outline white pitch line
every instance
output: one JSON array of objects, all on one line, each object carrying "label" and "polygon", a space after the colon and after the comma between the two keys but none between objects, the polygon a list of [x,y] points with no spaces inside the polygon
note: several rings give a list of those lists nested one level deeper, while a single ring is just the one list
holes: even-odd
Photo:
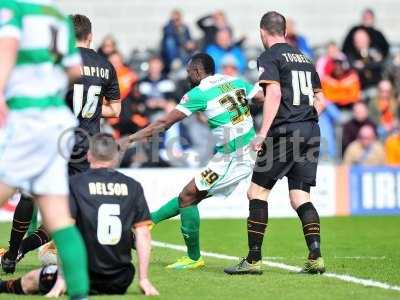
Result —
[{"label": "white pitch line", "polygon": [[[322,276],[333,278],[344,281],[365,286],[372,287],[382,288],[382,289],[398,291],[400,292],[400,286],[391,285],[383,282],[375,281],[376,280],[358,278],[353,276],[344,274],[328,273],[324,273]],[[282,269],[287,270],[293,272],[299,272],[302,268],[286,264],[268,261],[263,261],[263,265],[264,264],[270,267]],[[182,252],[186,252],[187,250],[185,246],[167,243],[162,242],[158,241],[152,241],[152,245],[156,247],[165,248],[174,250]],[[201,255],[205,257],[209,257],[226,260],[239,260],[239,257],[210,252],[201,251]]]}]

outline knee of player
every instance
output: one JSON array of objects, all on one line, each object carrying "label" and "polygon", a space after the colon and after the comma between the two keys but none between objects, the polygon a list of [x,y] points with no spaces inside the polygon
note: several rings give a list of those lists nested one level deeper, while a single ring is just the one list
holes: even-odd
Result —
[{"label": "knee of player", "polygon": [[25,294],[32,294],[36,293],[39,289],[39,284],[40,270],[36,270],[32,271],[23,276],[21,280],[21,285],[23,290]]},{"label": "knee of player", "polygon": [[250,187],[247,192],[247,196],[248,200],[258,199],[261,200],[267,200],[268,194],[269,191],[266,189],[258,186],[256,187],[252,185]]},{"label": "knee of player", "polygon": [[183,190],[179,195],[179,206],[181,207],[185,207],[190,206],[193,202],[193,196],[189,193],[187,191]]}]

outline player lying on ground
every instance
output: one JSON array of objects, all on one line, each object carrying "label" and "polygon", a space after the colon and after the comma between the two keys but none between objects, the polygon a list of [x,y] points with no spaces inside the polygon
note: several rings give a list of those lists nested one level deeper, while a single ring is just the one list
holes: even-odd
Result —
[{"label": "player lying on ground", "polygon": [[266,50],[258,59],[258,66],[260,74],[259,83],[263,88],[265,96],[262,126],[256,138],[252,143],[253,150],[258,151],[258,156],[252,178],[252,182],[248,191],[249,205],[249,216],[247,220],[249,253],[238,265],[225,269],[227,274],[262,274],[262,244],[268,220],[268,205],[267,200],[271,190],[277,181],[285,175],[288,179],[289,196],[291,205],[300,218],[309,254],[303,272],[312,273],[323,273],[325,268],[320,249],[320,222],[318,214],[310,199],[310,187],[315,185],[320,142],[320,132],[318,124],[318,116],[323,99],[319,77],[312,62],[297,49],[287,44],[285,40],[286,22],[283,16],[275,12],[268,12],[262,18],[260,24],[261,38]]},{"label": "player lying on ground", "polygon": [[[66,141],[73,136],[66,130],[77,125],[77,121],[66,105],[61,95],[67,87],[68,78],[75,79],[80,76],[81,58],[75,46],[75,38],[70,20],[65,17],[52,5],[52,1],[27,1],[1,0],[0,5],[1,18],[0,30],[0,127],[4,127],[1,133],[0,142],[2,151],[0,158],[0,205],[10,198],[19,189],[33,195],[43,218],[44,224],[56,243],[67,283],[69,296],[73,299],[87,299],[88,289],[87,255],[80,233],[71,222],[68,204],[68,188],[67,163],[61,153],[69,154],[71,149]],[[61,134],[65,138],[60,142]]]},{"label": "player lying on ground", "polygon": [[[101,117],[105,118],[118,117],[121,110],[120,95],[117,77],[114,67],[103,57],[90,48],[93,37],[92,32],[92,26],[90,21],[86,16],[80,15],[71,16],[77,41],[76,45],[82,57],[82,61],[83,67],[81,71],[82,75],[70,88],[67,94],[67,103],[74,112],[79,121],[79,126],[75,133],[75,143],[69,164],[68,173],[72,175],[86,170],[90,167],[86,157],[89,145],[89,138],[99,133]],[[9,250],[2,255],[1,263],[2,269],[7,273],[14,273],[17,262],[22,259],[25,254],[45,244],[51,239],[43,226],[42,226],[22,241],[22,240],[28,229],[34,210],[34,205],[30,196],[22,195],[14,214],[13,223],[9,243]]]},{"label": "player lying on ground", "polygon": [[253,97],[259,92],[258,96],[262,96],[261,90],[240,79],[215,73],[214,61],[209,55],[201,53],[193,56],[188,65],[188,77],[193,87],[182,99],[179,105],[171,112],[159,120],[129,137],[130,143],[151,137],[196,112],[204,112],[208,120],[208,125],[216,141],[216,153],[209,163],[207,167],[186,185],[178,196],[171,200],[157,211],[152,214],[152,220],[155,224],[180,214],[181,218],[181,229],[188,251],[188,255],[167,267],[178,269],[191,269],[204,266],[204,261],[200,255],[199,234],[200,219],[197,204],[205,198],[215,195],[221,195],[228,196],[242,180],[250,175],[254,162],[249,149],[249,143],[256,136],[247,100]]},{"label": "player lying on ground", "polygon": [[[118,146],[110,134],[99,134],[93,138],[88,155],[90,166],[89,170],[71,177],[70,181],[71,195],[70,200],[71,212],[77,227],[82,235],[89,253],[90,294],[124,294],[133,281],[135,270],[131,262],[132,229],[135,233],[139,270],[139,286],[145,295],[158,295],[157,290],[153,287],[148,278],[148,270],[151,247],[151,236],[149,228],[150,220],[150,215],[141,185],[137,182],[112,168],[119,162]],[[0,282],[0,293],[29,294],[39,293],[53,295],[62,295],[65,291],[64,280],[58,271],[58,267],[53,265],[29,272],[21,278]]]}]

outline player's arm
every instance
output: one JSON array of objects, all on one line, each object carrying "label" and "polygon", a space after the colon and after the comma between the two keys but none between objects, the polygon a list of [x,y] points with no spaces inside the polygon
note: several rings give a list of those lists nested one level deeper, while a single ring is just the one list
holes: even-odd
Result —
[{"label": "player's arm", "polygon": [[265,139],[267,135],[273,121],[274,120],[279,108],[281,100],[281,89],[279,83],[270,83],[265,85],[265,91],[263,111],[263,118],[261,127],[259,131],[258,135],[264,139]]},{"label": "player's arm", "polygon": [[259,140],[256,144],[255,150],[260,150],[262,144],[258,142],[263,142],[267,135],[273,121],[278,111],[281,100],[281,91],[279,69],[279,61],[269,54],[260,57],[259,64],[260,77],[259,78],[259,84],[263,89],[264,93],[263,118],[261,127],[258,134]]},{"label": "player's arm", "polygon": [[144,129],[140,130],[134,134],[130,135],[128,138],[129,143],[139,141],[151,137],[155,134],[166,130],[170,128],[174,124],[182,120],[187,117],[184,113],[179,110],[175,109],[166,115],[157,120],[146,127]]},{"label": "player's arm", "polygon": [[6,84],[11,73],[15,65],[21,32],[21,28],[22,28],[20,12],[17,6],[14,2],[3,1],[0,4],[1,21],[0,19],[0,66],[0,127],[5,121],[7,112],[5,93]]},{"label": "player's arm", "polygon": [[102,110],[102,117],[106,118],[119,117],[121,110],[121,101],[119,100],[111,100],[103,99]]},{"label": "player's arm", "polygon": [[121,100],[118,78],[115,69],[111,63],[108,63],[108,68],[110,71],[110,76],[107,84],[105,88],[103,103],[102,108],[102,117],[106,118],[119,117],[121,110]]},{"label": "player's arm", "polygon": [[61,62],[69,79],[71,83],[75,82],[77,79],[81,77],[81,66],[82,60],[78,48],[76,48],[76,41],[74,28],[71,19],[67,17],[66,21],[68,26],[68,35],[69,33],[68,42],[68,50],[66,54],[63,58]]},{"label": "player's arm", "polygon": [[139,275],[139,285],[143,293],[147,296],[159,295],[159,293],[151,283],[149,279],[149,274],[148,274],[151,250],[151,235],[149,226],[151,223],[151,218],[149,210],[144,194],[142,186],[139,183],[134,197],[135,205],[134,210],[134,216],[133,231],[135,234],[136,246],[136,250],[138,259]]},{"label": "player's arm", "polygon": [[312,83],[314,94],[314,100],[313,104],[319,116],[321,113],[325,108],[325,99],[322,90],[320,79],[318,74],[315,70],[312,77]]},{"label": "player's arm", "polygon": [[12,37],[6,37],[2,38],[0,35],[0,54],[1,52],[0,59],[0,91],[3,95],[5,88],[5,86],[12,71],[15,65],[18,50],[19,46],[19,39]]},{"label": "player's arm", "polygon": [[320,91],[314,94],[314,106],[319,116],[321,113],[325,108],[325,99],[323,94],[322,91]]}]

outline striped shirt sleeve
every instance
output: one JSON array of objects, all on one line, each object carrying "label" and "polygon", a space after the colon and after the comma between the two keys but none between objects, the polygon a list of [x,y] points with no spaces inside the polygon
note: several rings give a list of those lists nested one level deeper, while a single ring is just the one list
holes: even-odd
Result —
[{"label": "striped shirt sleeve", "polygon": [[68,49],[66,55],[63,57],[62,64],[65,68],[72,67],[81,64],[81,57],[78,49],[76,46],[76,42],[75,33],[71,19],[68,17],[66,21],[68,24],[67,23],[68,29]]},{"label": "striped shirt sleeve", "polygon": [[187,116],[189,116],[193,113],[199,111],[204,111],[206,108],[206,104],[201,95],[201,91],[198,90],[198,88],[193,89],[183,96],[179,104],[178,104],[176,108]]},{"label": "striped shirt sleeve", "polygon": [[21,36],[22,22],[22,18],[20,10],[18,5],[15,1],[9,0],[2,0],[0,3],[0,38],[15,38],[19,40]]}]

